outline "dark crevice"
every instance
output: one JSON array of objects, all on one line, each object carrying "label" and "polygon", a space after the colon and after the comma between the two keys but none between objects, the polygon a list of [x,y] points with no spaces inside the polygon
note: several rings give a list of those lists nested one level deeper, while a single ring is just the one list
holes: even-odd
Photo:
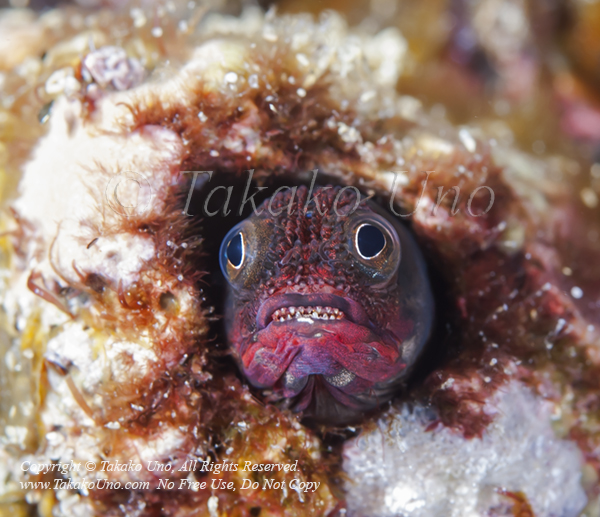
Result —
[{"label": "dark crevice", "polygon": [[[232,372],[246,385],[245,379],[229,355],[222,315],[228,286],[219,266],[219,250],[222,240],[230,229],[253,212],[251,203],[246,203],[240,215],[240,209],[248,184],[249,172],[215,171],[210,180],[206,174],[198,176],[189,204],[188,213],[197,220],[204,238],[202,264],[197,265],[212,273],[203,279],[209,283],[210,304],[215,305],[217,318],[212,327],[214,367],[218,370]],[[454,322],[458,321],[451,295],[441,273],[435,265],[435,261],[427,249],[421,249],[425,255],[436,304],[436,322],[429,342],[416,364],[406,386],[398,391],[397,400],[417,392],[430,373],[457,355],[459,330]],[[253,198],[257,207],[274,193],[276,189],[285,186],[291,187],[303,185],[310,186],[311,173],[290,175],[286,174],[265,175],[255,170],[253,177],[258,177],[260,184],[256,181],[249,182],[248,196],[257,193]],[[341,427],[337,430],[305,419],[303,423],[322,432],[325,438],[334,430],[333,436],[343,435],[344,439],[354,435],[354,428]],[[192,182],[192,175],[188,174],[179,197],[183,203],[187,202]],[[385,403],[377,410],[365,413],[363,423],[371,421],[389,408],[390,403]],[[340,183],[323,173],[318,173],[316,186]],[[227,188],[231,191],[227,215],[222,212],[228,194]],[[376,203],[387,209],[387,199],[374,197]],[[262,399],[261,391],[251,388],[257,398]],[[267,188],[258,192],[258,186]],[[330,447],[338,438],[332,438]],[[206,215],[206,208],[212,214]]]}]

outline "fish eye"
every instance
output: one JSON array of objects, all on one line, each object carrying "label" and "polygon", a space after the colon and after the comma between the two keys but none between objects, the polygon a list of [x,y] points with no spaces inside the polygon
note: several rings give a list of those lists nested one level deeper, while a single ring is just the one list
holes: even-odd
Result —
[{"label": "fish eye", "polygon": [[378,228],[370,224],[362,224],[356,229],[355,242],[356,250],[361,257],[365,259],[372,259],[378,256],[383,250],[386,244],[386,239],[382,231]]},{"label": "fish eye", "polygon": [[231,229],[222,241],[219,254],[221,270],[229,282],[234,282],[241,278],[247,268],[248,263],[253,260],[252,240],[252,230],[248,224],[240,224]]},{"label": "fish eye", "polygon": [[224,238],[220,246],[219,259],[221,269],[228,282],[233,286],[237,288],[250,284],[260,272],[264,264],[264,258],[269,248],[271,230],[258,221],[251,221],[245,220],[231,229]]},{"label": "fish eye", "polygon": [[383,215],[372,211],[366,212],[359,212],[348,219],[347,234],[348,246],[353,256],[353,264],[367,276],[372,286],[382,285],[391,280],[398,270],[401,259],[401,242],[396,224],[389,220]]},{"label": "fish eye", "polygon": [[244,261],[245,256],[244,241],[243,233],[239,232],[232,238],[227,245],[225,254],[229,264],[235,269],[239,269],[242,265]]}]

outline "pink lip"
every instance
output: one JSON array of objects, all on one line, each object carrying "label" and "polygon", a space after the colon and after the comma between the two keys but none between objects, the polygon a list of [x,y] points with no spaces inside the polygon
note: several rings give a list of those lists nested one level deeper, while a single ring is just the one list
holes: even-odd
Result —
[{"label": "pink lip", "polygon": [[293,293],[271,296],[262,304],[258,311],[256,319],[258,331],[264,329],[270,323],[272,314],[278,309],[296,306],[326,306],[338,309],[345,313],[345,317],[353,323],[367,327],[371,327],[371,322],[360,304],[350,299],[338,295],[322,293],[308,294],[308,295]]}]

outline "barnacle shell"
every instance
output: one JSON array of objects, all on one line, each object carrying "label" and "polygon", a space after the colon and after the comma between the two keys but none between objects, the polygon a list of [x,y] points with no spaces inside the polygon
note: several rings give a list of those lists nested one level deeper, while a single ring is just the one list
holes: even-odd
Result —
[{"label": "barnacle shell", "polygon": [[[344,466],[349,482],[338,482],[339,451],[324,448],[321,435],[301,425],[295,417],[260,402],[218,358],[221,337],[210,329],[214,296],[207,280],[212,228],[182,213],[191,179],[180,171],[214,170],[232,177],[251,167],[261,183],[281,174],[304,182],[305,172],[318,167],[332,182],[358,186],[387,204],[393,184],[392,206],[407,215],[440,278],[453,339],[434,344],[427,378],[409,393],[416,406],[430,406],[434,422],[398,404],[381,421],[361,430],[369,448],[382,435],[392,441],[393,458],[403,458],[390,430],[407,423],[408,433],[430,433],[432,446],[423,449],[448,461],[446,441],[490,440],[514,414],[495,420],[494,411],[511,398],[539,411],[543,422],[525,421],[513,438],[530,444],[537,433],[563,463],[549,465],[572,482],[552,485],[560,493],[555,506],[529,492],[545,484],[517,477],[471,486],[469,496],[485,512],[500,499],[509,510],[518,504],[495,491],[504,483],[541,512],[575,515],[586,503],[578,472],[584,470],[588,497],[597,492],[598,337],[589,305],[597,296],[594,267],[583,277],[564,278],[565,260],[597,256],[598,250],[584,238],[595,226],[575,209],[573,176],[582,165],[563,157],[551,159],[527,154],[511,143],[507,126],[496,120],[459,127],[423,107],[415,97],[395,89],[398,79],[439,45],[420,55],[413,52],[398,29],[350,29],[339,14],[274,16],[249,7],[237,18],[175,5],[153,17],[139,8],[126,13],[65,8],[38,15],[8,12],[0,20],[12,50],[0,52],[4,95],[0,110],[0,186],[5,209],[0,222],[2,329],[0,335],[3,434],[0,443],[0,513],[25,515],[34,504],[42,515],[246,515],[260,507],[264,515],[326,515],[345,507],[355,515],[436,514],[417,491],[414,499],[391,469],[376,472],[390,495],[372,502],[364,491],[375,468],[348,441]],[[105,477],[114,482],[149,482],[148,490],[24,490],[20,482],[45,479],[22,471],[21,463],[155,461],[177,469],[187,461],[211,456],[219,461],[298,462],[300,472],[275,473],[272,477],[289,482],[293,476],[321,484],[315,492],[159,490],[157,475],[149,470],[118,472],[69,472],[73,481]],[[438,190],[455,186],[464,194],[455,214],[451,194],[438,203]],[[241,483],[247,472],[209,473],[207,478]],[[527,455],[510,464],[512,469],[528,469]],[[494,191],[493,209],[487,211],[486,188]],[[167,477],[177,481],[189,474],[175,471]],[[443,513],[449,492],[438,500]],[[548,418],[554,414],[555,438]],[[410,446],[423,445],[422,434]],[[344,487],[354,494],[345,502]]]}]

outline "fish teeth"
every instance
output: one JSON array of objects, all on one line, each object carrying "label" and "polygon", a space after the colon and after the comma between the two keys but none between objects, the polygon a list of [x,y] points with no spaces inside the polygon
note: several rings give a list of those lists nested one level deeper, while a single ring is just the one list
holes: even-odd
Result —
[{"label": "fish teeth", "polygon": [[338,320],[345,317],[344,313],[341,310],[327,306],[303,306],[297,307],[292,306],[288,307],[285,307],[275,310],[272,315],[272,320],[282,322],[297,318],[307,318],[329,320]]}]

